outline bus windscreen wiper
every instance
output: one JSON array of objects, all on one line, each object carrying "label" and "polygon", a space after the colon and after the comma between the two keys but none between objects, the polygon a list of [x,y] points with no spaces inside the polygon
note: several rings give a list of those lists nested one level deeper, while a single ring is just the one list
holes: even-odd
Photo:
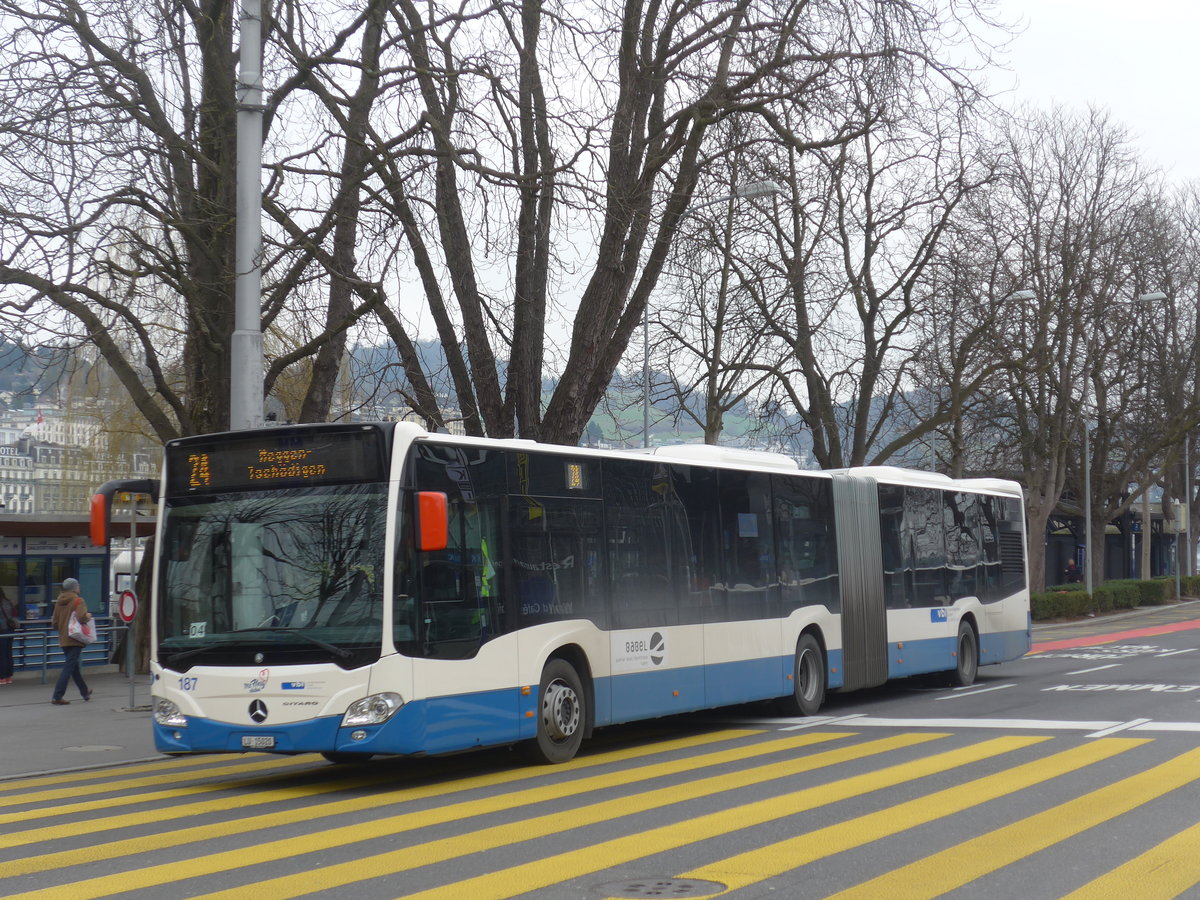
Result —
[{"label": "bus windscreen wiper", "polygon": [[263,632],[278,634],[291,634],[302,638],[342,659],[351,658],[352,652],[315,637],[305,632],[287,627],[254,627],[250,628],[238,629],[231,633],[237,634]]},{"label": "bus windscreen wiper", "polygon": [[179,651],[173,651],[168,648],[160,648],[160,653],[167,653],[171,654],[170,660],[172,664],[216,648],[226,647],[238,644],[239,642],[235,640],[220,640],[190,649]]}]

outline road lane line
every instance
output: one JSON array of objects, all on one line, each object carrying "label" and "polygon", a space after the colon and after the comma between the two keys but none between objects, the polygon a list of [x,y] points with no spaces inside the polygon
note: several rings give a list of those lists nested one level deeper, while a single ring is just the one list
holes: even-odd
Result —
[{"label": "road lane line", "polygon": [[727,892],[759,883],[812,862],[970,809],[986,802],[1061,776],[1145,744],[1148,740],[1124,738],[1110,738],[1086,744],[872,813],[832,825],[694,869],[678,877],[720,882],[727,886]]},{"label": "road lane line", "polygon": [[[302,757],[290,757],[215,767],[195,775],[166,774],[157,776],[124,779],[87,785],[88,792],[94,795],[166,784],[178,785],[181,780],[197,781],[231,775],[252,775],[259,772],[269,772],[272,778],[287,777],[296,773],[272,771],[284,768],[300,769],[323,761],[316,754],[307,754]],[[162,792],[139,793],[129,798],[107,797],[73,803],[59,804],[43,809],[36,809],[0,814],[0,824],[23,821],[32,818],[80,812],[126,803],[141,802],[161,795],[174,796],[181,790],[219,790],[228,786],[228,781],[211,785],[197,784],[187,789],[172,789]],[[0,809],[20,805],[79,797],[82,788],[78,786],[47,790],[7,797],[0,800]]]},{"label": "road lane line", "polygon": [[[418,799],[441,798],[448,794],[515,782],[652,755],[648,748],[632,748],[586,757],[553,768],[531,767],[441,784],[417,786],[308,808],[183,829],[91,847],[83,860],[77,852],[66,851],[0,865],[0,876],[12,877],[110,858],[109,846],[121,845],[112,856],[122,856],[236,834],[253,833],[260,837],[254,846],[196,857],[186,863],[166,863],[118,875],[106,876],[51,889],[78,898],[105,895],[226,870],[371,839],[389,832],[395,834],[448,822],[608,788],[796,749],[854,736],[846,732],[783,738],[608,773],[472,800],[409,812],[295,838],[262,841],[263,829],[291,825],[300,814],[306,821]],[[653,745],[659,756],[685,742],[695,743],[695,737]],[[743,738],[748,732],[719,732]],[[187,865],[188,875],[179,875],[180,865]],[[18,896],[54,896],[35,892]]]},{"label": "road lane line", "polygon": [[1196,824],[1176,834],[1126,863],[1097,878],[1064,897],[1063,900],[1110,900],[1115,897],[1179,897],[1200,882],[1200,824]]},{"label": "road lane line", "polygon": [[[632,834],[421,892],[407,895],[407,900],[458,900],[464,896],[477,900],[501,900],[636,860],[893,786],[1038,744],[1051,738],[1032,736],[1011,736],[998,738],[857,775]],[[363,877],[381,877],[384,871],[374,871]],[[252,888],[257,897],[258,884]]]},{"label": "road lane line", "polygon": [[[476,853],[490,851],[598,823],[610,821],[791,776],[908,747],[914,747],[947,735],[910,734],[892,736],[840,749],[830,750],[778,763],[772,763],[573,808],[569,813],[558,811],[371,856],[206,895],[203,900],[239,900],[250,893],[257,900],[294,897],[320,890],[330,890],[368,879],[379,878]],[[472,891],[451,894],[456,898],[476,896]],[[816,736],[811,733],[790,739],[800,741]],[[374,837],[380,837],[379,828],[369,829]]]},{"label": "road lane line", "polygon": [[1100,738],[1124,731],[1137,728],[1153,721],[1152,719],[1144,718],[1139,718],[1108,727],[1102,730],[1088,734],[1086,737],[1091,738]]},{"label": "road lane line", "polygon": [[[1200,749],[1195,749],[1150,769],[952,847],[837,894],[826,900],[874,900],[879,897],[932,898],[958,889],[1005,866],[1053,846],[1194,781],[1200,778]],[[1183,833],[1129,863],[1087,884],[1070,898],[1153,897],[1174,897],[1200,880],[1200,826]],[[1166,862],[1173,870],[1168,877],[1157,870]]]},{"label": "road lane line", "polygon": [[1016,683],[1009,683],[974,690],[966,689],[961,689],[962,692],[941,696],[934,699],[939,701],[943,700],[956,699],[963,697],[972,697],[987,693],[1015,687]]},{"label": "road lane line", "polygon": [[[85,770],[76,769],[54,775],[23,776],[6,780],[0,780],[0,794],[18,790],[30,790],[58,784],[79,784],[88,779],[101,779],[118,775],[138,774],[169,769],[178,770],[182,767],[195,771],[202,771],[197,767],[229,762],[227,754],[213,754],[188,757],[166,757],[152,762],[128,765],[117,763],[106,765],[102,764]],[[264,761],[270,757],[263,756]]]},{"label": "road lane line", "polygon": [[[727,730],[581,756],[552,770],[539,767],[523,767],[458,779],[449,783],[408,785],[347,800],[333,801],[304,808],[305,816],[310,820],[393,804],[534,779],[551,772],[569,772],[681,750],[689,750],[757,735],[762,732],[746,730]],[[316,785],[273,790],[144,810],[97,819],[37,827],[23,832],[0,833],[0,848],[39,844],[60,838],[92,835],[155,822],[178,822],[189,817],[216,812],[245,809],[253,806],[378,784],[381,776],[352,780],[333,780]],[[124,856],[164,846],[275,827],[295,821],[295,811],[267,813],[226,822],[115,841],[96,841],[88,848],[88,861]],[[0,878],[80,864],[77,852],[62,851],[0,864]]]}]

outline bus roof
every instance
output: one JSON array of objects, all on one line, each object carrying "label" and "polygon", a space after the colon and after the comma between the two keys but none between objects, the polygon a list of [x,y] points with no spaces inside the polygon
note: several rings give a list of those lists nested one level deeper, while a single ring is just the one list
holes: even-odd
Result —
[{"label": "bus roof", "polygon": [[833,470],[802,470],[794,459],[782,453],[700,444],[678,444],[639,449],[603,449],[541,443],[526,439],[491,439],[432,433],[412,423],[396,423],[397,438],[413,440],[434,440],[468,446],[494,446],[512,449],[536,449],[547,452],[618,458],[644,458],[649,455],[662,460],[682,463],[789,472],[827,478],[839,474],[863,476],[879,482],[943,488],[955,487],[965,490],[1004,494],[1021,497],[1023,493],[1021,486],[1015,481],[997,478],[952,479],[941,473],[885,465],[856,467]]},{"label": "bus roof", "polygon": [[892,466],[880,465],[859,467],[837,470],[829,470],[834,474],[853,474],[866,476],[874,480],[889,483],[942,488],[953,487],[991,493],[1011,494],[1018,497],[1023,495],[1023,488],[1015,481],[997,478],[973,478],[953,479],[941,473]]}]

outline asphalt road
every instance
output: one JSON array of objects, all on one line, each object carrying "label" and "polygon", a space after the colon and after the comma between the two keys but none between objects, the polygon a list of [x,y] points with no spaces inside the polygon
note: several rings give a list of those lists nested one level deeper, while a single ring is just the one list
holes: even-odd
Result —
[{"label": "asphalt road", "polygon": [[[1200,897],[1200,603],[1037,629],[1036,651],[1021,661],[982,669],[974,687],[950,690],[943,679],[913,679],[830,699],[820,717],[786,720],[755,705],[602,730],[576,761],[558,767],[530,766],[511,750],[496,750],[445,758],[379,760],[359,766],[333,766],[316,757],[228,756],[166,759],[0,781],[0,896],[173,898],[194,897],[528,897],[552,900],[653,896],[820,897]],[[106,702],[58,708],[41,699],[29,713],[63,742],[63,723],[132,728],[139,713],[117,701],[118,680]],[[129,737],[123,755],[141,752]]]}]

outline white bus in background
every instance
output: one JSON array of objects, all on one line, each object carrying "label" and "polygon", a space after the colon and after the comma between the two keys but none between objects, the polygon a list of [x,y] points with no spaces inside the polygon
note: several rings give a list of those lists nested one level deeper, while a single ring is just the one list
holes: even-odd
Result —
[{"label": "white bus in background", "polygon": [[[110,555],[109,564],[109,615],[115,618],[119,616],[119,599],[122,592],[133,589],[136,575],[132,568],[133,562],[133,554],[129,549],[116,551]],[[140,564],[141,555],[139,551],[138,558]]]},{"label": "white bus in background", "polygon": [[806,473],[786,457],[692,445],[648,452],[608,451],[431,434],[409,423],[290,426],[180,439],[166,444],[163,482],[110,482],[93,499],[94,539],[101,541],[113,491],[145,491],[160,502],[151,613],[155,745],[165,753],[317,751],[338,762],[385,754],[428,754],[524,742],[540,760],[565,762],[597,726],[776,697],[795,714],[815,714],[829,691],[879,686],[890,678],[941,671],[957,684],[971,684],[979,666],[1015,659],[1028,651],[1031,639],[1022,493],[1017,483],[995,479],[962,480],[888,467]]}]

